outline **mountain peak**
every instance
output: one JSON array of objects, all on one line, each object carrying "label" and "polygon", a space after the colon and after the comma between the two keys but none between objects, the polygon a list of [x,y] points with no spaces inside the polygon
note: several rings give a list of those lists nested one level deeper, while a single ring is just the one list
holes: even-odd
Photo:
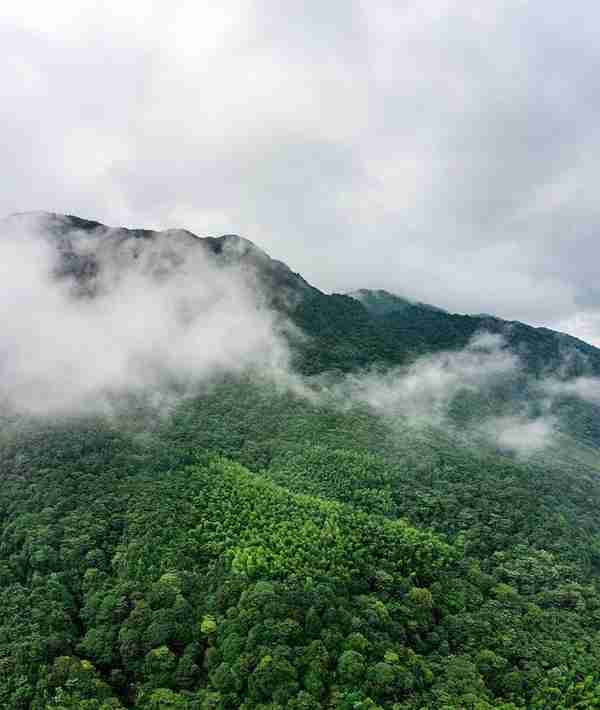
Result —
[{"label": "mountain peak", "polygon": [[[107,251],[124,255],[128,253],[135,258],[141,246],[136,244],[140,240],[147,243],[166,239],[167,244],[184,243],[193,247],[203,248],[210,258],[220,263],[231,265],[235,264],[255,272],[273,302],[294,302],[301,293],[318,291],[304,280],[300,274],[294,272],[283,262],[273,259],[253,242],[237,234],[228,234],[202,237],[186,229],[176,228],[157,230],[120,227],[111,227],[97,221],[85,219],[74,215],[39,211],[13,213],[1,222],[17,228],[37,230],[55,239],[61,262],[57,271],[57,275],[69,275],[82,282],[96,275],[100,267],[100,253]],[[91,237],[98,240],[97,244],[88,242],[83,252],[76,246],[81,237]]]}]

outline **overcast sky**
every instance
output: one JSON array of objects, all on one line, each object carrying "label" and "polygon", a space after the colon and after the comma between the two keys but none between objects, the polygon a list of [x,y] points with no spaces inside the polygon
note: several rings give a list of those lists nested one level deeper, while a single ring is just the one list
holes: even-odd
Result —
[{"label": "overcast sky", "polygon": [[4,49],[0,72],[0,214],[28,210],[67,212],[117,226],[186,227],[201,235],[236,232],[248,238],[325,290],[379,287],[462,312],[487,312],[562,329],[600,345],[600,177],[600,12],[593,1],[538,0],[473,3],[424,0],[415,3],[343,0],[183,2],[20,0],[0,8],[0,41]]}]

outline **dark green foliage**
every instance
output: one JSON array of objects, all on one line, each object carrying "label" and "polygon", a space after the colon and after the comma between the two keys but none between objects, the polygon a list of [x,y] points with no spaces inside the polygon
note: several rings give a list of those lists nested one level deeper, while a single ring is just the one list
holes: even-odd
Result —
[{"label": "dark green foliage", "polygon": [[485,449],[471,450],[448,438],[386,425],[363,412],[319,408],[261,384],[225,382],[198,398],[181,404],[174,416],[138,435],[139,418],[120,421],[119,430],[100,422],[7,431],[2,449],[4,469],[0,498],[1,524],[0,702],[7,708],[275,708],[454,708],[595,707],[600,663],[600,597],[595,576],[600,560],[600,490],[593,456],[563,456],[569,465],[516,461]]},{"label": "dark green foliage", "polygon": [[[538,376],[600,374],[599,351],[567,336],[491,318],[458,315],[376,293],[362,300],[319,293],[286,268],[247,246],[243,257],[266,271],[269,286],[286,290],[278,305],[309,336],[294,343],[295,364],[305,374],[329,377],[376,364],[405,365],[421,354],[463,347],[480,330],[501,334],[524,362],[523,373],[489,394],[463,393],[452,402],[447,431],[412,427],[408,421],[384,422],[363,408],[330,406],[324,396],[317,405],[258,379],[221,380],[194,397],[184,398],[164,420],[133,401],[109,422],[91,418],[50,423],[5,419],[0,430],[0,707],[12,710],[255,710],[411,710],[428,708],[488,710],[600,708],[600,418],[596,407],[568,397],[555,401],[553,414],[560,418],[563,433],[547,453],[524,461],[457,434],[485,415],[502,413],[529,400]],[[93,276],[93,265],[65,259],[65,273]],[[102,226],[70,218],[73,226],[89,231]],[[206,244],[217,257],[223,250],[219,238]],[[151,239],[153,233],[138,231],[135,238]]]}]

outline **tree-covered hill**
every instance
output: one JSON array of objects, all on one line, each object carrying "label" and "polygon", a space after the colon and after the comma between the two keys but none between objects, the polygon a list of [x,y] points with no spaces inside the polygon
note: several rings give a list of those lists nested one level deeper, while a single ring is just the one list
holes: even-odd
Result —
[{"label": "tree-covered hill", "polygon": [[[144,243],[164,239],[173,243],[184,242],[208,254],[217,264],[235,262],[257,273],[259,284],[269,301],[291,318],[311,338],[300,346],[302,357],[298,364],[307,373],[315,373],[334,368],[347,371],[375,363],[402,363],[424,353],[464,347],[474,334],[483,331],[502,334],[510,347],[519,351],[531,373],[538,374],[560,371],[563,375],[600,374],[600,350],[576,338],[544,328],[535,328],[516,321],[505,321],[494,316],[454,314],[432,305],[412,302],[386,292],[361,289],[349,295],[323,293],[281,262],[271,258],[251,242],[236,235],[226,235],[219,237],[200,237],[181,229],[159,232],[143,229],[110,228],[100,223],[68,215],[25,213],[6,220],[35,219],[37,227],[47,234],[60,254],[58,276],[73,276],[84,285],[100,269],[104,252],[109,251],[121,254],[124,266],[137,256]],[[75,247],[85,236],[93,242],[83,253]]]},{"label": "tree-covered hill", "polygon": [[[161,409],[142,391],[115,401],[108,415],[92,411],[48,415],[4,412],[0,432],[0,707],[17,710],[210,710],[350,710],[587,708],[600,707],[600,430],[596,406],[567,388],[544,400],[542,391],[599,374],[600,352],[589,345],[554,332],[486,317],[456,315],[377,292],[356,297],[324,294],[250,244],[233,237],[203,240],[179,231],[160,238],[189,240],[218,261],[241,261],[258,279],[270,305],[295,324],[287,330],[294,372],[286,382],[265,372],[219,373],[187,390],[173,384],[167,406]],[[113,230],[73,217],[45,216],[62,257],[55,277],[78,282],[78,298],[94,298],[95,251],[158,238],[152,231]],[[384,390],[441,364],[469,378],[444,403],[444,417],[417,421],[407,409],[389,410],[354,395],[355,385],[381,375]],[[540,449],[514,449],[486,435],[477,423],[517,417],[519,423],[557,420],[553,436]],[[470,370],[488,366],[491,358],[502,377],[476,389]],[[495,345],[491,354],[471,344],[484,331]],[[82,256],[72,241],[83,237],[99,241]],[[519,414],[524,403],[541,411]]]}]

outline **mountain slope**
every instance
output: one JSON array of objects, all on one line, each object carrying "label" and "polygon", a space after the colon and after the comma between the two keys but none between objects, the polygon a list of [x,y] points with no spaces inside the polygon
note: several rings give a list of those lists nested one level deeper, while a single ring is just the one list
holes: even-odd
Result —
[{"label": "mountain slope", "polygon": [[568,467],[517,462],[490,452],[470,450],[435,432],[418,436],[409,429],[390,429],[367,412],[320,408],[263,384],[231,381],[183,404],[171,420],[140,426],[139,420],[73,422],[15,434],[2,445],[2,598],[0,655],[6,672],[1,698],[10,707],[121,707],[107,702],[139,707],[343,708],[366,702],[370,708],[491,707],[561,707],[564,698],[593,701],[596,685],[577,685],[597,672],[600,598],[596,578],[600,557],[600,487],[597,470],[572,462]]},{"label": "mountain slope", "polygon": [[[61,258],[57,270],[59,276],[71,275],[83,283],[97,275],[103,253],[109,251],[119,254],[121,258],[135,259],[140,251],[135,243],[160,242],[162,248],[174,247],[181,243],[202,249],[218,263],[237,263],[254,272],[270,303],[285,311],[313,341],[306,344],[304,370],[311,373],[335,368],[349,370],[376,362],[401,363],[426,352],[464,347],[473,335],[481,331],[502,334],[510,346],[522,355],[529,371],[536,375],[560,370],[566,376],[600,373],[600,349],[573,337],[544,328],[535,328],[516,321],[505,321],[496,317],[452,314],[433,305],[411,302],[384,291],[357,290],[348,295],[326,294],[308,283],[284,263],[273,259],[251,242],[236,235],[203,238],[181,229],[159,232],[143,229],[110,228],[100,223],[72,216],[47,213],[26,213],[11,216],[6,222],[33,222],[37,228],[52,236]],[[88,239],[84,251],[76,247],[84,237]]]},{"label": "mountain slope", "polygon": [[[54,277],[77,285],[75,298],[95,298],[99,271],[108,264],[128,271],[142,242],[154,244],[165,258],[148,264],[162,276],[181,256],[180,247],[198,249],[216,264],[242,266],[270,304],[296,325],[288,333],[296,370],[286,382],[266,371],[220,371],[188,391],[174,390],[165,411],[135,392],[104,416],[98,413],[4,417],[0,431],[0,706],[17,710],[199,710],[358,710],[592,708],[600,703],[600,462],[597,408],[568,390],[551,398],[543,387],[598,373],[598,350],[562,334],[487,317],[456,315],[377,292],[362,299],[324,294],[244,240],[231,236],[201,239],[186,231],[115,230],[73,217],[37,215],[59,256]],[[564,420],[544,449],[507,449],[476,425],[516,417],[517,428],[563,416]],[[443,416],[417,417],[413,409],[421,404],[422,380],[428,405],[448,375],[459,383],[442,402]],[[379,406],[395,388],[411,407]],[[495,367],[499,377],[481,379],[477,370]]]}]

